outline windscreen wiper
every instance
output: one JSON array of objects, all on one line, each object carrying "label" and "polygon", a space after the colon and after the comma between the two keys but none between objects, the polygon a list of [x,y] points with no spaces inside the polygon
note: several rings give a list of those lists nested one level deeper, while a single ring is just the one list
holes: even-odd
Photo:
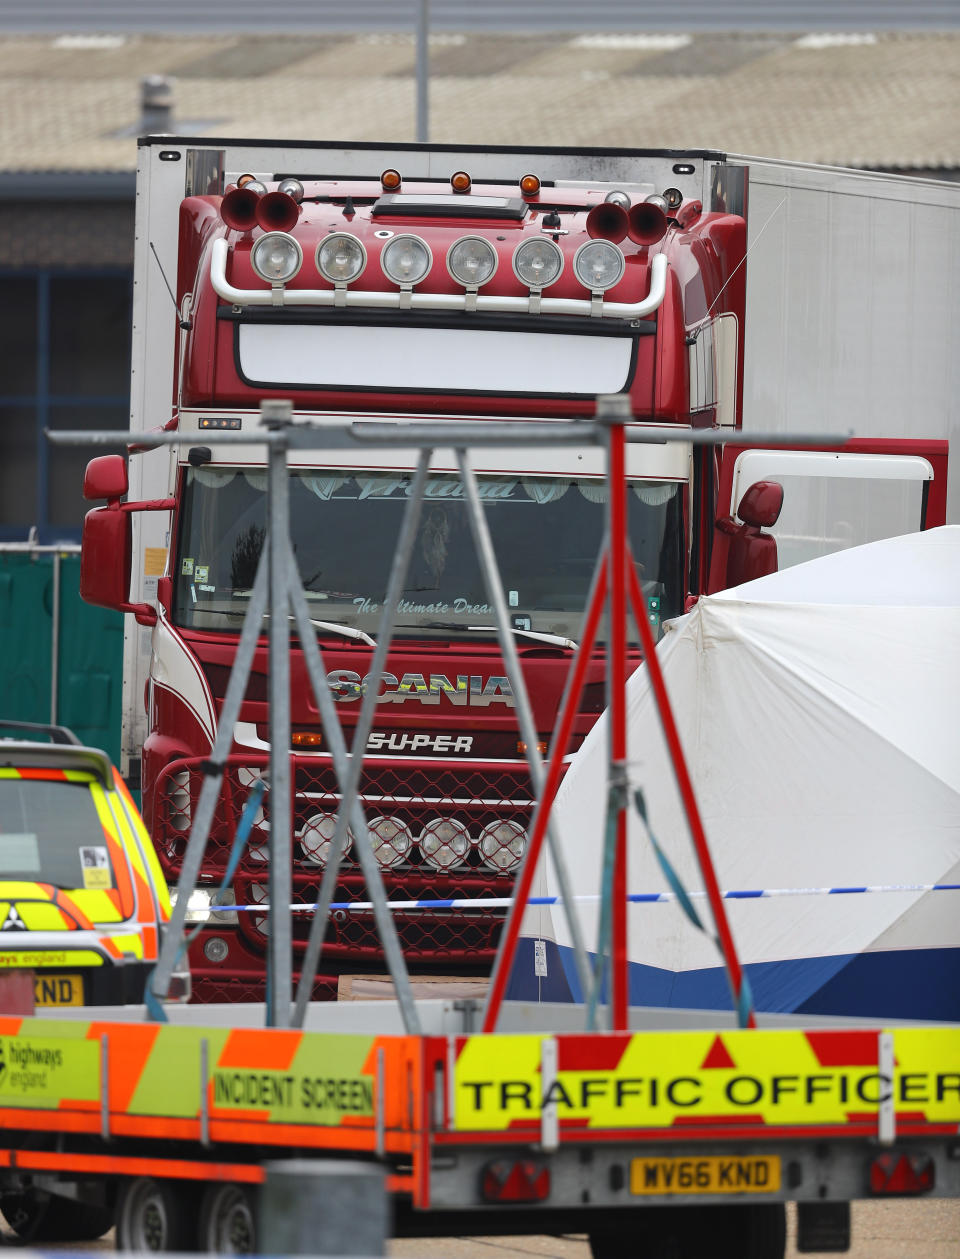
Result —
[{"label": "windscreen wiper", "polygon": [[[353,640],[359,640],[372,647],[376,646],[375,640],[365,632],[354,627],[338,623],[329,622],[310,618],[310,624],[319,631],[347,638]],[[290,613],[287,619],[291,622],[295,621],[295,617]],[[271,615],[265,612],[262,619],[269,620]]]},{"label": "windscreen wiper", "polygon": [[[544,632],[522,629],[511,626],[510,630],[516,636],[550,645],[576,651],[578,645],[575,641],[562,636]],[[496,627],[484,625],[465,625],[453,622],[432,621],[425,624],[423,628],[459,631],[468,633],[483,632],[496,636]],[[418,626],[403,626],[398,628],[416,629]]]}]

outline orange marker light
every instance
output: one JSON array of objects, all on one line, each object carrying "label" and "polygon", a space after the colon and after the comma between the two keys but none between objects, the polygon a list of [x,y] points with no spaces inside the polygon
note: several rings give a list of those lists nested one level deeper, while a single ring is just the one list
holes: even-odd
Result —
[{"label": "orange marker light", "polygon": [[[528,744],[524,741],[520,739],[517,743],[517,754],[521,756],[526,756],[528,749]],[[548,749],[548,744],[546,740],[539,740],[536,746],[541,756],[546,756]]]},{"label": "orange marker light", "polygon": [[399,171],[392,168],[388,168],[382,172],[380,179],[382,189],[385,191],[396,191],[401,185],[401,176]]},{"label": "orange marker light", "polygon": [[464,171],[456,171],[451,178],[451,184],[452,190],[456,193],[467,193],[471,190],[472,181],[470,175]]},{"label": "orange marker light", "polygon": [[322,746],[323,740],[322,734],[318,732],[293,732],[291,736],[291,742],[294,747],[309,748],[318,748]]},{"label": "orange marker light", "polygon": [[540,192],[541,183],[540,178],[534,174],[528,173],[523,176],[520,181],[520,190],[523,196],[528,197],[536,196]]}]

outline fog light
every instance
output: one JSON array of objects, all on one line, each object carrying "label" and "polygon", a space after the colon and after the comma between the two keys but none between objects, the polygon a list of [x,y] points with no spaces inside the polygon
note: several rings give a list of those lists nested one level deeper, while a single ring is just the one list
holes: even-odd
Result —
[{"label": "fog light", "polygon": [[298,241],[284,232],[270,232],[258,239],[251,252],[251,264],[253,269],[260,278],[271,283],[284,284],[296,276],[302,265],[303,255]]},{"label": "fog light", "polygon": [[391,867],[399,863],[409,854],[413,841],[412,834],[409,827],[402,819],[381,816],[374,819],[368,824],[373,849],[378,862],[383,867]]},{"label": "fog light", "polygon": [[485,238],[472,236],[461,238],[452,245],[447,255],[447,267],[453,278],[466,287],[479,287],[486,283],[496,271],[498,259],[495,249]]},{"label": "fog light", "polygon": [[439,870],[446,870],[463,863],[469,851],[470,845],[469,833],[464,825],[454,820],[438,818],[428,822],[419,840],[419,846],[424,858],[430,865]]},{"label": "fog light", "polygon": [[484,864],[489,868],[502,871],[511,870],[520,864],[526,845],[526,835],[523,827],[514,821],[505,820],[492,823],[486,826],[480,835],[479,846]]},{"label": "fog light", "polygon": [[[311,816],[304,825],[298,837],[307,859],[321,865],[326,863],[336,831],[337,821],[336,815],[331,813],[318,813]],[[348,827],[344,845],[344,855],[348,852],[352,842],[352,835]]]},{"label": "fog light", "polygon": [[228,943],[221,937],[215,936],[208,939],[204,942],[203,949],[204,955],[209,962],[216,964],[222,963],[227,958],[229,951]]},{"label": "fog light", "polygon": [[604,239],[596,239],[580,246],[574,257],[574,271],[579,281],[593,292],[601,292],[613,287],[619,282],[625,272],[625,261],[623,253],[616,244]]},{"label": "fog light", "polygon": [[389,279],[400,286],[414,286],[425,278],[432,266],[432,253],[426,242],[417,236],[403,233],[393,237],[383,248],[380,259],[382,270]]},{"label": "fog light", "polygon": [[514,252],[512,262],[514,272],[520,281],[531,288],[540,289],[547,287],[558,279],[563,269],[564,259],[561,249],[552,240],[545,238],[531,238],[520,244]]},{"label": "fog light", "polygon": [[333,233],[320,242],[316,251],[316,262],[319,272],[331,283],[349,283],[357,278],[362,272],[366,264],[366,252],[362,243],[359,239],[347,233]]}]

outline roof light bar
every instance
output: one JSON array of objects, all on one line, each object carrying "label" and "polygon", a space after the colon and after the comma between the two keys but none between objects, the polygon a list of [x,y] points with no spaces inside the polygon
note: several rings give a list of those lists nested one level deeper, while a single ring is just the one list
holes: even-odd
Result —
[{"label": "roof light bar", "polygon": [[[635,302],[602,302],[597,313],[605,317],[632,320],[646,317],[654,313],[664,301],[668,263],[667,256],[659,252],[650,259],[649,288],[647,295]],[[234,306],[270,306],[273,300],[271,288],[239,288],[228,281],[226,271],[230,248],[226,238],[214,240],[211,247],[211,283],[219,297]],[[463,311],[467,309],[467,293],[408,293],[411,308],[416,310]],[[401,292],[348,290],[344,295],[348,306],[372,309],[396,310],[401,308]],[[528,314],[530,309],[530,297],[480,293],[474,297],[477,311]],[[336,306],[337,290],[297,288],[284,292],[284,306]],[[545,314],[590,315],[595,306],[589,298],[544,297],[540,298],[540,311]]]}]

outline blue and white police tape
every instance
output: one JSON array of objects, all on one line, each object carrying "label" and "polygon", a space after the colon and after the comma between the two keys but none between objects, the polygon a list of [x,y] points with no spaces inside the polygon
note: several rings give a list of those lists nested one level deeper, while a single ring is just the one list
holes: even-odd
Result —
[{"label": "blue and white police tape", "polygon": [[[724,900],[748,900],[792,896],[831,896],[885,893],[923,893],[945,891],[960,891],[960,883],[935,883],[931,884],[907,884],[726,890],[720,894]],[[393,911],[405,911],[474,908],[508,908],[515,902],[511,897],[426,899],[387,902],[387,907]],[[677,901],[677,894],[668,891],[628,893],[628,903],[663,903]],[[373,902],[366,901],[332,902],[330,911],[368,912],[374,910]],[[221,905],[213,912],[269,912],[270,906],[266,902],[248,905]],[[563,902],[560,896],[528,897],[527,904],[531,907],[559,905]],[[290,912],[313,912],[315,904],[293,904],[289,906]],[[598,894],[573,896],[575,902],[597,902],[600,898]],[[689,898],[706,898],[706,891],[687,892]]]}]

